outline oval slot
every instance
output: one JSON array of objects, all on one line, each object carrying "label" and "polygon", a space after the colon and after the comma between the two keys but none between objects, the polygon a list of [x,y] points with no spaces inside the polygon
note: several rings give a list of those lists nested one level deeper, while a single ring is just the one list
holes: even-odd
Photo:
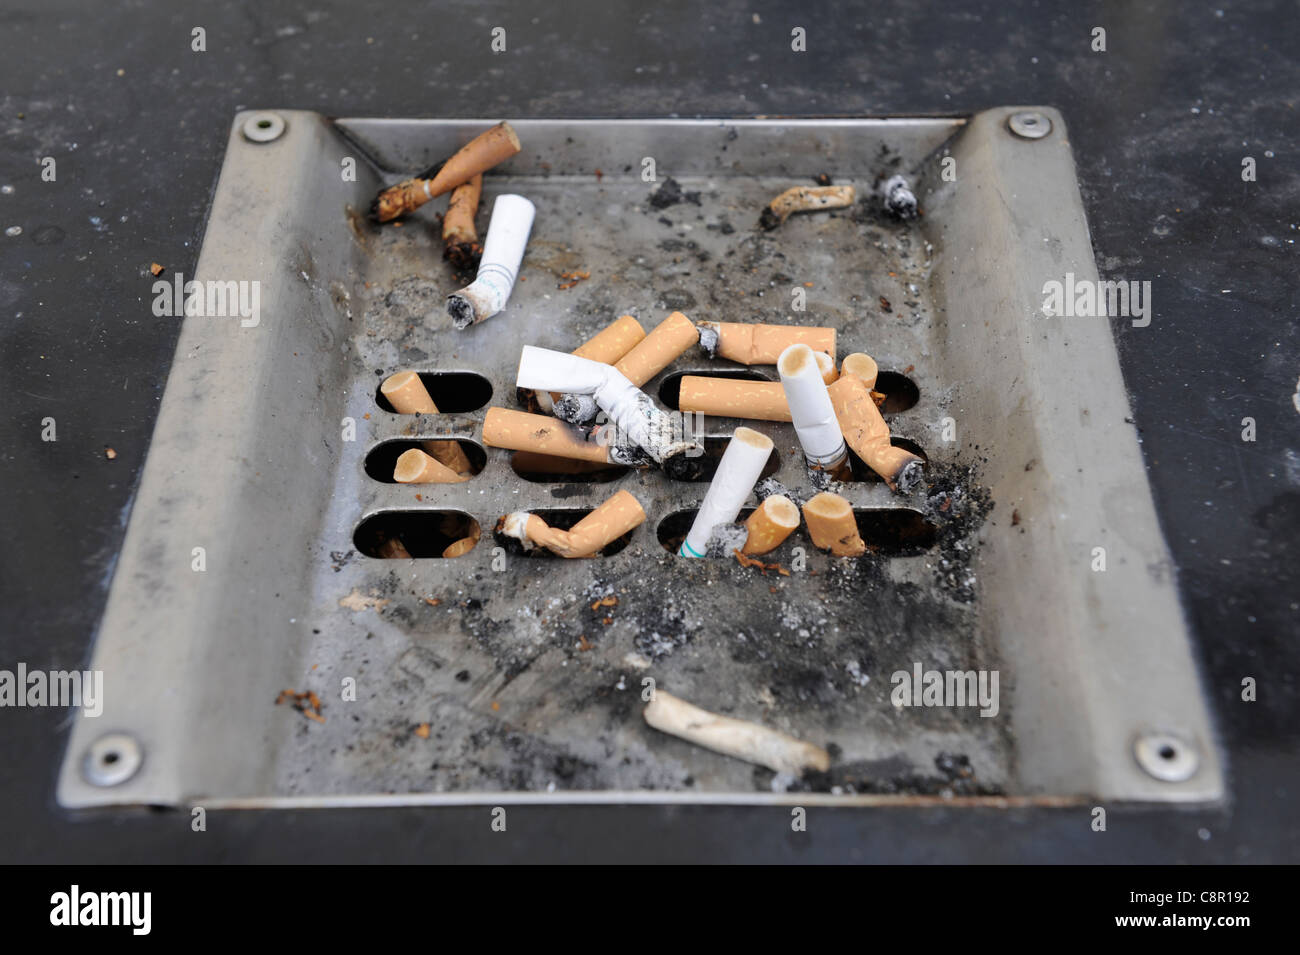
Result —
[{"label": "oval slot", "polygon": [[[400,439],[385,440],[372,449],[367,455],[364,466],[367,475],[374,480],[384,483],[395,483],[393,475],[396,461],[405,451],[415,448],[429,452],[427,445],[446,442],[452,439],[426,439],[422,440]],[[478,475],[482,470],[486,461],[486,452],[478,443],[469,440],[455,439],[471,465],[471,475]],[[412,487],[420,486],[412,483]]]},{"label": "oval slot", "polygon": [[[469,372],[421,372],[417,374],[441,414],[461,414],[475,411],[485,406],[490,402],[493,392],[491,384],[488,379],[478,374]],[[394,408],[380,390],[382,380],[375,390],[375,402],[382,411],[395,413]]]},{"label": "oval slot", "polygon": [[920,396],[919,388],[911,378],[901,373],[883,370],[878,372],[877,380],[874,390],[887,396],[880,408],[882,414],[892,414],[910,409],[918,403]]},{"label": "oval slot", "polygon": [[511,468],[521,479],[534,483],[604,483],[616,480],[626,474],[629,469],[623,466],[576,460],[518,450],[511,455]]},{"label": "oval slot", "polygon": [[449,547],[457,542],[472,538],[476,543],[480,535],[480,525],[471,515],[459,511],[439,510],[410,510],[406,511],[387,511],[367,517],[356,528],[352,539],[356,550],[365,556],[378,559],[442,558]]}]

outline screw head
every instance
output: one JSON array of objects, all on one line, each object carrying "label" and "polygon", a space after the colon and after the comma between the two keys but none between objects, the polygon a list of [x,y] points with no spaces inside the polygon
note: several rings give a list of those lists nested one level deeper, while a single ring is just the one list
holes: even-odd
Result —
[{"label": "screw head", "polygon": [[111,733],[100,737],[87,748],[82,764],[82,773],[87,782],[95,786],[110,787],[126,782],[136,774],[143,762],[143,751],[136,737],[123,733]]},{"label": "screw head", "polygon": [[1134,754],[1140,767],[1152,777],[1164,782],[1182,782],[1192,777],[1199,767],[1199,755],[1194,745],[1179,736],[1166,732],[1148,732],[1139,736],[1134,743]]},{"label": "screw head", "polygon": [[1015,135],[1023,139],[1034,140],[1043,138],[1051,132],[1052,128],[1051,120],[1044,114],[1036,111],[1023,111],[1012,114],[1008,119],[1008,126]]},{"label": "screw head", "polygon": [[263,143],[270,142],[280,137],[284,132],[286,128],[285,120],[275,112],[264,111],[251,114],[243,124],[242,131],[245,138],[254,143]]}]

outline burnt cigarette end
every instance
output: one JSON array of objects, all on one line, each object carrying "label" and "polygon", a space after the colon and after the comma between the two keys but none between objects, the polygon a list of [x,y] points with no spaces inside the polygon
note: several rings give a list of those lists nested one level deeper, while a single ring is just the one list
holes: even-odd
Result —
[{"label": "burnt cigarette end", "polygon": [[458,277],[463,279],[477,271],[481,260],[482,252],[482,247],[478,242],[451,243],[444,248],[444,259],[449,262],[456,271]]},{"label": "burnt cigarette end", "polygon": [[681,481],[700,481],[704,474],[707,459],[702,455],[695,457],[691,457],[685,454],[679,454],[664,460],[662,467],[664,473],[671,479]]},{"label": "burnt cigarette end", "polygon": [[715,322],[698,322],[697,327],[699,334],[699,344],[703,351],[712,359],[716,358],[720,339],[719,330]]},{"label": "burnt cigarette end", "polygon": [[803,503],[798,498],[796,493],[787,488],[779,481],[772,477],[761,479],[754,487],[754,492],[760,503],[772,496],[782,496],[790,498],[797,504]]},{"label": "burnt cigarette end", "polygon": [[462,293],[454,293],[447,298],[447,310],[455,328],[463,330],[475,322],[475,308],[469,297]]},{"label": "burnt cigarette end", "polygon": [[732,557],[733,552],[744,548],[748,535],[748,529],[745,524],[737,523],[715,525],[711,531],[705,548],[705,557],[717,559]]},{"label": "burnt cigarette end", "polygon": [[914,458],[904,464],[895,475],[890,483],[897,492],[908,493],[920,483],[924,473],[924,459]]},{"label": "burnt cigarette end", "polygon": [[762,210],[759,221],[760,227],[766,231],[771,231],[776,229],[784,220],[773,211],[772,206],[768,205]]},{"label": "burnt cigarette end", "polygon": [[905,177],[901,175],[896,175],[884,181],[879,188],[885,209],[896,217],[905,220],[915,218],[918,213],[918,203]]},{"label": "burnt cigarette end", "polygon": [[591,395],[563,394],[553,404],[553,413],[555,417],[570,424],[581,427],[594,422],[598,415],[600,409]]},{"label": "burnt cigarette end", "polygon": [[646,468],[653,464],[653,458],[636,444],[627,444],[611,445],[608,449],[609,462],[633,468]]}]

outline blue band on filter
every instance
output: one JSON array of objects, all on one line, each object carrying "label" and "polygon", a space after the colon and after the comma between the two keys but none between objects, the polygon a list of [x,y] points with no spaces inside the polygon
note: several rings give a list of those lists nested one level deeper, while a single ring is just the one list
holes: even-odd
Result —
[{"label": "blue band on filter", "polygon": [[679,549],[678,556],[686,556],[698,558],[703,558],[704,555],[695,551],[685,539]]}]

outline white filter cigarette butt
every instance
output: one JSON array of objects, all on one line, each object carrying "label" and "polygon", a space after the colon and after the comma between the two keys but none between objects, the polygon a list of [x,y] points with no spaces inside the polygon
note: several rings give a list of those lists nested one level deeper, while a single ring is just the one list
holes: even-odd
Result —
[{"label": "white filter cigarette butt", "polygon": [[773,446],[772,440],[761,433],[745,427],[736,428],[722,457],[717,470],[691,527],[678,552],[683,557],[704,557],[709,538],[715,526],[734,522],[743,504],[750,494],[770,456]]},{"label": "white filter cigarette butt", "polygon": [[845,460],[847,453],[843,436],[819,365],[811,348],[804,344],[795,344],[784,350],[778,360],[777,366],[794,426],[807,460],[812,466],[826,470],[833,470]]},{"label": "white filter cigarette butt", "polygon": [[824,383],[828,385],[834,382],[839,376],[839,372],[836,368],[833,358],[829,355],[823,352],[813,352],[817,361],[820,374]]},{"label": "white filter cigarette butt", "polygon": [[767,767],[775,772],[801,776],[807,769],[825,773],[830,767],[830,755],[825,749],[755,723],[724,717],[693,705],[657,688],[643,712],[644,720],[654,728],[722,754]]},{"label": "white filter cigarette butt", "polygon": [[570,354],[524,345],[516,382],[517,387],[541,391],[563,390],[567,395],[589,395],[607,416],[617,432],[643,450],[655,462],[662,465],[668,459],[683,454],[694,454],[701,448],[698,440],[686,436],[681,421],[657,408],[652,400],[614,367]]},{"label": "white filter cigarette butt", "polygon": [[494,204],[478,272],[472,284],[448,297],[447,309],[456,328],[462,329],[491,317],[504,309],[514,286],[535,215],[535,205],[522,196],[507,194],[498,197]]}]

